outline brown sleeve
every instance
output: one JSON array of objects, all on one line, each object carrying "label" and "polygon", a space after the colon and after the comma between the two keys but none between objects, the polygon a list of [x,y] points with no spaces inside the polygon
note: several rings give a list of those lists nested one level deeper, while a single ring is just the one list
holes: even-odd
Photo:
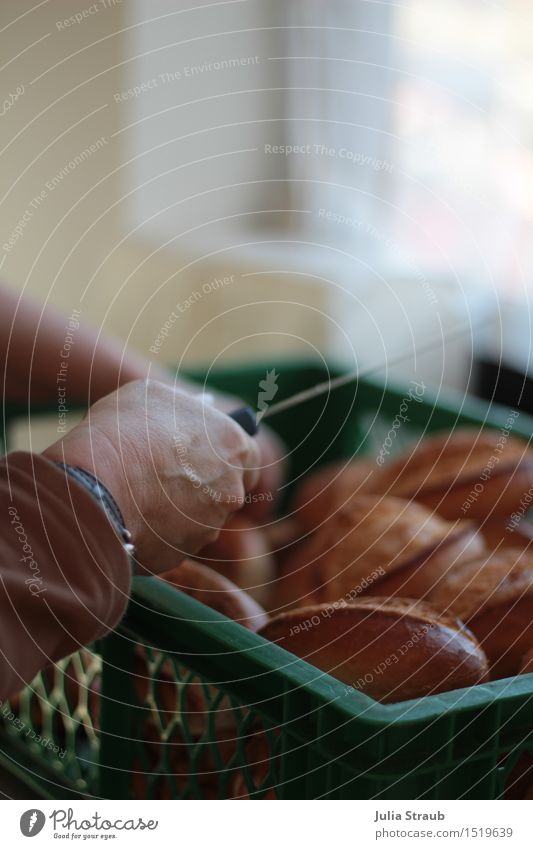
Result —
[{"label": "brown sleeve", "polygon": [[34,676],[38,670],[109,632],[123,615],[130,591],[130,567],[128,558],[103,509],[84,487],[43,456],[24,452],[13,452],[0,461],[0,515],[2,519],[0,539],[0,699],[12,695]]}]

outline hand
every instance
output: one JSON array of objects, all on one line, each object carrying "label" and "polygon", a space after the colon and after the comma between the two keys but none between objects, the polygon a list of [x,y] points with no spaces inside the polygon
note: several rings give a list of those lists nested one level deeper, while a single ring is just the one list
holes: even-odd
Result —
[{"label": "hand", "polygon": [[132,535],[139,562],[151,572],[165,571],[218,537],[219,530],[233,513],[243,505],[246,493],[257,485],[260,460],[257,444],[228,416],[198,399],[157,381],[135,381],[100,400],[90,408],[84,420],[63,438],[43,453],[50,459],[81,467],[93,473],[109,490],[116,499],[123,514],[126,526]]},{"label": "hand", "polygon": [[[288,449],[282,439],[269,427],[265,424],[261,423],[260,429],[254,438],[258,448],[260,457],[258,482],[243,505],[243,513],[260,523],[267,521],[274,511],[281,487],[285,478]],[[245,406],[246,402],[239,398],[216,390],[210,386],[197,384],[179,378],[175,385],[188,393],[197,395],[203,393],[207,401],[218,409],[230,413]]]},{"label": "hand", "polygon": [[[214,389],[208,385],[202,385],[175,375],[169,370],[131,351],[124,352],[107,337],[100,337],[99,342],[99,358],[92,369],[91,398],[96,400],[121,385],[133,381],[147,378],[167,383],[177,390],[195,397],[206,395],[215,408],[228,413],[245,405],[243,400]],[[258,484],[243,506],[244,512],[259,522],[267,521],[274,509],[281,485],[285,475],[285,458],[287,449],[283,442],[270,428],[263,424],[256,439],[260,454]],[[84,381],[77,380],[77,386],[84,386]]]},{"label": "hand", "polygon": [[286,466],[287,447],[278,435],[264,424],[260,424],[260,429],[255,438],[260,455],[259,479],[244,508],[246,514],[261,523],[267,521],[272,514],[279,496],[280,489],[285,478]]}]

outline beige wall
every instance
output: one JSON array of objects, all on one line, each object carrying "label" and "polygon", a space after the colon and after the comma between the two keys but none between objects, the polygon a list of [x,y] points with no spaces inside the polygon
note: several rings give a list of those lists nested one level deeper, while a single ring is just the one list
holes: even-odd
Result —
[{"label": "beige wall", "polygon": [[[383,339],[389,356],[438,329],[437,317],[416,281],[404,280],[396,292],[387,281],[356,279],[345,256],[335,248],[320,250],[304,245],[268,245],[268,234],[247,234],[245,241],[266,241],[266,245],[224,251],[224,243],[180,240],[179,247],[166,247],[144,234],[130,233],[127,193],[135,182],[127,131],[118,133],[132,117],[125,104],[115,102],[114,95],[130,84],[136,68],[127,59],[137,48],[126,3],[97,0],[99,10],[67,28],[56,23],[91,6],[89,2],[2,0],[0,16],[3,92],[14,92],[23,85],[24,93],[0,120],[2,133],[0,226],[4,243],[28,209],[32,216],[10,251],[0,250],[1,275],[14,284],[49,300],[67,312],[82,307],[82,319],[117,334],[148,356],[171,363],[183,357],[188,363],[257,359],[270,361],[289,354],[304,356],[314,351],[353,363],[355,350],[359,364],[373,364],[384,355]],[[445,328],[462,320],[454,286],[439,287],[439,320]],[[45,184],[99,138],[101,146],[49,191]],[[460,346],[456,344],[445,362],[450,382],[461,383]],[[173,311],[179,315],[156,355],[149,351]],[[424,357],[427,379],[441,380],[442,358]],[[229,277],[232,283],[218,287],[210,281]],[[30,203],[44,191],[45,197],[35,209]],[[167,34],[180,33],[180,25],[174,21]],[[211,213],[209,197],[205,203],[205,216]]]},{"label": "beige wall", "polygon": [[[179,320],[157,356],[171,362],[186,352],[188,361],[209,361],[214,357],[271,356],[281,350],[305,353],[307,347],[294,339],[302,336],[319,343],[323,334],[319,314],[278,303],[288,301],[310,302],[322,309],[322,284],[303,288],[300,275],[292,284],[283,273],[260,278],[240,276],[255,271],[256,262],[233,251],[199,259],[210,250],[162,249],[138,235],[127,236],[126,202],[122,198],[128,185],[127,144],[124,135],[112,138],[126,118],[126,106],[115,103],[113,95],[124,88],[126,77],[125,55],[126,2],[90,15],[80,23],[58,30],[57,22],[91,5],[52,1],[24,15],[35,3],[6,0],[0,10],[4,56],[14,61],[2,72],[5,92],[24,85],[26,91],[2,119],[3,143],[9,143],[1,158],[2,195],[8,194],[0,209],[1,233],[9,235],[28,208],[32,215],[19,239],[6,254],[1,273],[4,278],[68,311],[81,305],[83,318],[116,333],[146,353],[172,311],[200,291],[201,297],[179,314]],[[101,146],[50,190],[45,184],[87,147],[102,138]],[[235,346],[235,337],[261,330],[268,332]],[[218,289],[210,281],[233,275],[231,284]],[[44,191],[47,195],[36,209],[30,202]],[[26,47],[42,38],[30,51]],[[232,309],[250,303],[248,309]]]}]

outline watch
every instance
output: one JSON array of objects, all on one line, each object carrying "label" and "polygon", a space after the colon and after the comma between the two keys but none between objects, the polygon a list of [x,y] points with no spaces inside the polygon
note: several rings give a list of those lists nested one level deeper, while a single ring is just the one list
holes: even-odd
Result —
[{"label": "watch", "polygon": [[63,469],[66,473],[84,486],[101,505],[114,527],[130,560],[133,573],[135,573],[135,549],[130,532],[126,529],[122,513],[115,499],[106,487],[91,473],[80,467],[76,467],[56,461],[55,465]]}]

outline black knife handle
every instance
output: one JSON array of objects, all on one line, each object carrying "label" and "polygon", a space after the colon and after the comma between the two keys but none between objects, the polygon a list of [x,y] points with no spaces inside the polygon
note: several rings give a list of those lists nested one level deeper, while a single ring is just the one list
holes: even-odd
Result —
[{"label": "black knife handle", "polygon": [[253,436],[257,434],[258,430],[258,426],[256,413],[254,409],[250,407],[242,407],[230,413],[230,417],[242,427],[248,435]]}]

